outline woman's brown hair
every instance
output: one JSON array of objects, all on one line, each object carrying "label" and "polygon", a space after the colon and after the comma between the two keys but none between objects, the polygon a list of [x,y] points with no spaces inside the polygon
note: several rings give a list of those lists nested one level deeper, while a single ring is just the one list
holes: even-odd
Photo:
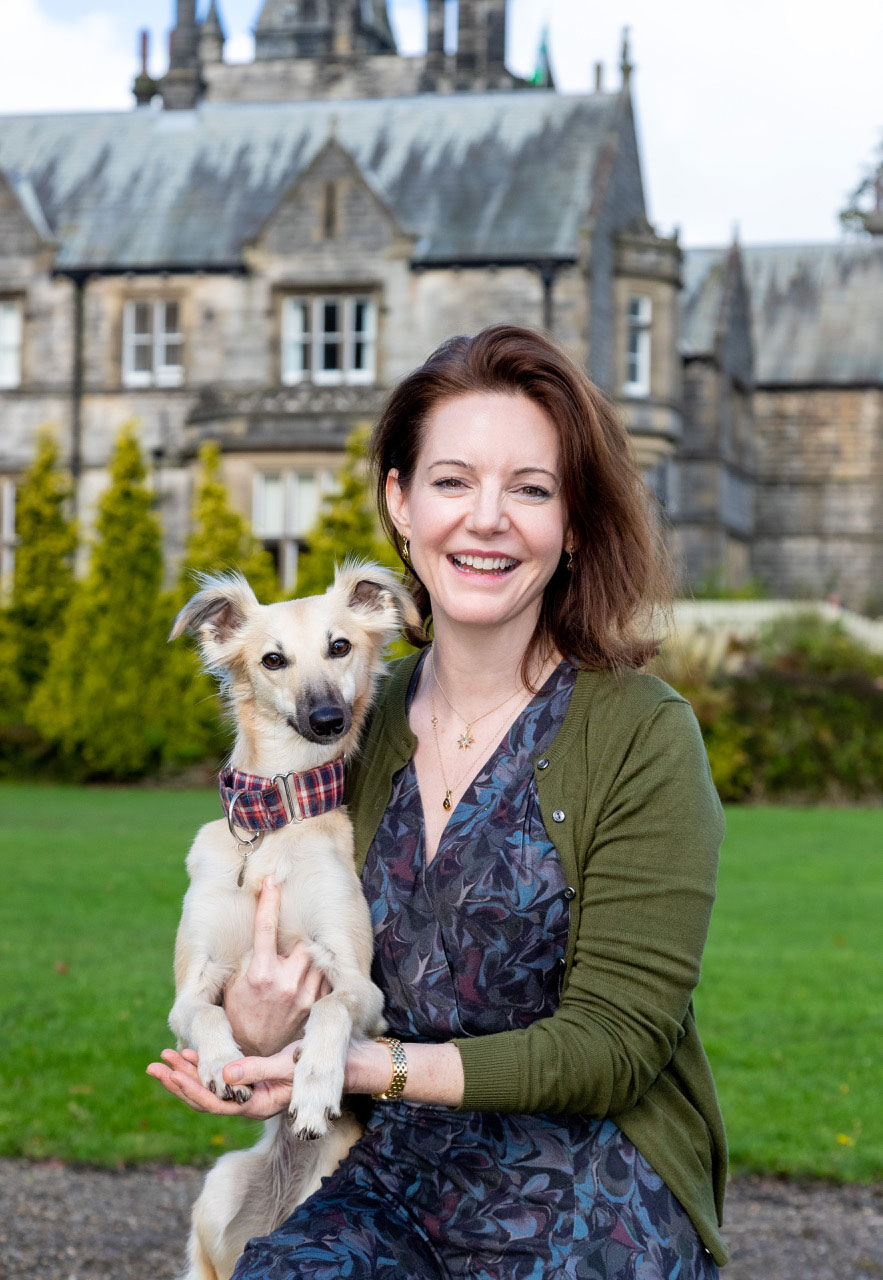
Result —
[{"label": "woman's brown hair", "polygon": [[[389,470],[397,469],[400,484],[406,489],[415,471],[426,420],[442,403],[472,393],[523,394],[544,410],[559,434],[562,493],[574,550],[571,569],[563,556],[545,591],[539,621],[521,667],[526,682],[533,663],[556,649],[585,669],[641,667],[656,653],[659,644],[646,631],[654,606],[670,604],[670,578],[667,558],[657,532],[646,487],[632,456],[627,433],[608,400],[577,365],[543,334],[524,328],[500,324],[485,329],[473,337],[457,336],[445,342],[394,390],[372,435],[369,453],[375,476],[380,521],[414,580],[412,586],[424,623],[430,616],[429,596],[406,559],[386,502],[385,487]],[[413,636],[414,642],[425,643],[425,637]]]}]

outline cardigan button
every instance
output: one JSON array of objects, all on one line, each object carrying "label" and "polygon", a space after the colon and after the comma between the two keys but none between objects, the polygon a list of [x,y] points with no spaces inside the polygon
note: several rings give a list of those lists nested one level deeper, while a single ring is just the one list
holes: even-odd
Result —
[{"label": "cardigan button", "polygon": [[569,901],[573,900],[576,896],[576,891],[574,887],[568,885],[563,892],[563,896],[565,900]]},{"label": "cardigan button", "polygon": [[548,768],[550,763],[548,759],[544,757],[538,760],[536,766],[538,770],[544,770]]},{"label": "cardigan button", "polygon": [[552,815],[553,819],[556,823],[562,823],[565,819],[565,812],[560,809],[554,810]]}]

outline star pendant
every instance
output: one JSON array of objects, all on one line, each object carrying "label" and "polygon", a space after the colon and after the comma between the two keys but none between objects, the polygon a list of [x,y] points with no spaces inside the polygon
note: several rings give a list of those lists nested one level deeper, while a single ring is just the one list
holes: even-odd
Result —
[{"label": "star pendant", "polygon": [[471,735],[469,726],[467,726],[463,734],[460,735],[457,740],[459,749],[469,749],[476,739]]}]

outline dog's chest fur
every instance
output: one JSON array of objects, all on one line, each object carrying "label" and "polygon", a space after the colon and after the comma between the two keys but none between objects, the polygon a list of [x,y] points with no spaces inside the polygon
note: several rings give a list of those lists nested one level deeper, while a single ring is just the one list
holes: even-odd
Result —
[{"label": "dog's chest fur", "polygon": [[[313,935],[312,903],[333,896],[345,908],[346,900],[360,891],[352,859],[352,831],[344,809],[266,834],[258,847],[243,860],[243,851],[221,821],[208,824],[199,831],[186,862],[192,887],[187,896],[202,917],[201,925],[210,935],[211,959],[246,967],[251,954],[257,896],[266,877],[272,876],[281,888],[278,940],[279,954],[289,954],[295,942]],[[243,884],[237,883],[244,864]]]}]

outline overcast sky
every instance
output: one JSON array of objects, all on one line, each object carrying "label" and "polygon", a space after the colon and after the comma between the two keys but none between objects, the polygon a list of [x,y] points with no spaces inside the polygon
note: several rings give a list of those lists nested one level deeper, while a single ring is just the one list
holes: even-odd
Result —
[{"label": "overcast sky", "polygon": [[[728,242],[736,225],[745,243],[838,239],[837,212],[869,163],[883,134],[883,1],[841,0],[834,6],[815,0],[743,0],[736,5],[714,0],[509,0],[509,66],[518,73],[532,72],[544,22],[549,24],[551,58],[559,90],[584,93],[594,81],[593,64],[603,61],[606,86],[617,86],[621,28],[630,25],[635,96],[650,217],[662,233],[680,227],[682,242],[693,245]],[[173,22],[174,0],[0,0],[0,112],[130,109],[130,86],[137,69],[137,33],[142,27],[151,30],[151,71],[164,70],[167,33]],[[252,57],[251,34],[261,0],[216,0],[228,38],[226,57],[240,61]],[[424,0],[390,0],[390,14],[403,52],[419,52],[425,37]],[[198,0],[201,14],[209,0]]]}]

